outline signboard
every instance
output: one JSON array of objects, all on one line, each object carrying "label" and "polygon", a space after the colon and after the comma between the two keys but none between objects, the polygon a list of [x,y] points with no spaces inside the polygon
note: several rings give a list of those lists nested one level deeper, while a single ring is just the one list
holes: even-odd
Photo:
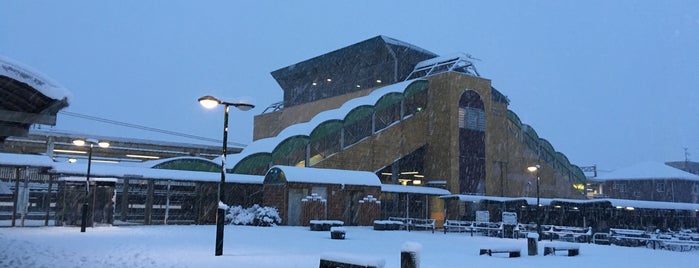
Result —
[{"label": "signboard", "polygon": [[489,211],[476,211],[476,222],[489,222]]},{"label": "signboard", "polygon": [[516,225],[518,221],[517,218],[517,213],[513,212],[502,212],[502,220],[503,224],[510,225]]}]

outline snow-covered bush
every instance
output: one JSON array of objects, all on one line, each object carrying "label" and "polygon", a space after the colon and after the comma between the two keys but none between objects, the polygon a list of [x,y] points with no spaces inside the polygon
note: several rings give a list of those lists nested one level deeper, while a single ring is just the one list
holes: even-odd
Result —
[{"label": "snow-covered bush", "polygon": [[275,226],[281,223],[281,218],[276,208],[272,207],[262,207],[256,204],[249,208],[243,208],[240,206],[235,206],[229,207],[225,220],[231,224],[240,225],[269,226]]}]

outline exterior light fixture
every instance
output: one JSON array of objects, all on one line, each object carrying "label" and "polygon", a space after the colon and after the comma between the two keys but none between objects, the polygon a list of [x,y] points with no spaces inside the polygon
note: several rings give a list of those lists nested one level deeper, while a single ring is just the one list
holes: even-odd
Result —
[{"label": "exterior light fixture", "polygon": [[540,242],[541,239],[541,224],[540,205],[541,207],[540,198],[540,180],[539,171],[542,167],[538,164],[535,165],[527,167],[527,170],[532,173],[535,173],[536,177],[536,195],[537,199],[536,214],[536,219],[538,238]]},{"label": "exterior light fixture", "polygon": [[89,145],[88,154],[88,161],[86,177],[86,187],[84,200],[82,208],[81,228],[81,232],[85,232],[87,224],[87,215],[89,204],[88,198],[89,194],[90,182],[90,177],[93,147],[96,145],[100,147],[105,148],[109,147],[109,143],[105,141],[99,141],[95,139],[77,139],[73,141],[74,145],[78,146],[82,146]]},{"label": "exterior light fixture", "polygon": [[224,105],[224,116],[222,152],[221,175],[219,187],[219,193],[216,223],[217,226],[216,231],[215,256],[219,256],[223,254],[223,246],[224,224],[226,209],[220,205],[223,202],[225,194],[224,190],[226,166],[225,164],[227,152],[228,122],[229,107],[232,106],[237,108],[243,111],[247,111],[255,107],[254,105],[247,103],[234,103],[222,101],[212,96],[208,95],[198,99],[199,103],[206,108],[210,109],[214,108],[218,105]]}]

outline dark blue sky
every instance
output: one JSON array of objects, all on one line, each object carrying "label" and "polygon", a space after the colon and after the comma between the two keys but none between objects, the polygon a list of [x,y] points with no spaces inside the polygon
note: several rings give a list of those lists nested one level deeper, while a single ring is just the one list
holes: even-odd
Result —
[{"label": "dark blue sky", "polygon": [[[689,148],[690,159],[699,160],[699,1],[486,1],[344,1],[340,4],[320,1],[120,1],[107,3],[91,1],[7,1],[0,7],[0,54],[37,69],[69,89],[75,95],[66,111],[218,139],[221,135],[222,110],[206,111],[195,100],[207,93],[232,102],[243,97],[258,106],[250,112],[232,111],[230,141],[250,144],[252,137],[252,117],[282,98],[282,92],[269,73],[274,70],[379,35],[386,35],[443,55],[462,51],[478,58],[477,70],[511,100],[510,108],[574,163],[581,166],[596,164],[602,169],[614,169],[645,161],[684,160],[684,147]],[[196,143],[200,141],[136,130],[60,115],[55,129],[98,134]]]}]

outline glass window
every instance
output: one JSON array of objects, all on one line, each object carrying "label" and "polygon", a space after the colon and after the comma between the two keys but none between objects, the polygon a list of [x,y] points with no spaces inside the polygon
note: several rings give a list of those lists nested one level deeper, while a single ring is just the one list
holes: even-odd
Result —
[{"label": "glass window", "polygon": [[372,106],[360,106],[351,111],[345,118],[344,123],[344,146],[346,147],[355,143],[371,135],[372,133],[372,119],[374,110]]},{"label": "glass window", "polygon": [[392,94],[388,94],[382,97],[376,104],[375,109],[376,109],[375,116],[375,131],[378,131],[389,126],[395,122],[399,121],[401,118],[401,106],[403,95],[399,93]]}]

